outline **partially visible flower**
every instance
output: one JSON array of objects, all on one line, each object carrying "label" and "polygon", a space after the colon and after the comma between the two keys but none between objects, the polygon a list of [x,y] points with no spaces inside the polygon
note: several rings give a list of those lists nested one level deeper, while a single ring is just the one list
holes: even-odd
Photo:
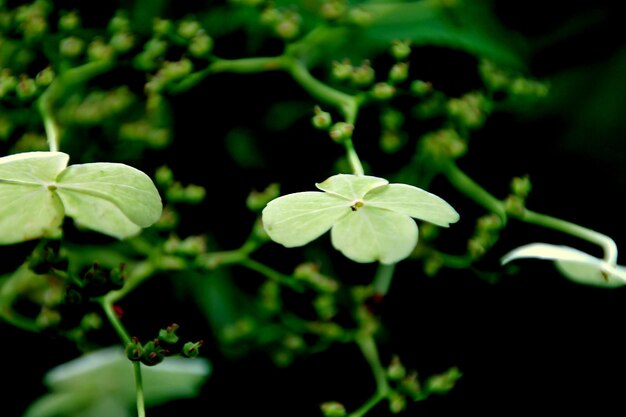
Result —
[{"label": "partially visible flower", "polygon": [[563,276],[577,283],[582,284],[608,288],[613,288],[626,285],[626,267],[619,265],[612,265],[603,260],[576,249],[566,246],[560,246],[543,243],[532,243],[515,249],[508,253],[501,259],[501,263],[505,264],[517,259],[530,258],[534,258],[550,260],[554,261],[557,268]]},{"label": "partially visible flower", "polygon": [[419,188],[404,184],[389,184],[387,180],[373,176],[338,174],[315,186],[324,192],[301,192],[280,197],[270,202],[264,209],[262,218],[265,230],[273,240],[287,247],[303,246],[331,229],[332,246],[354,261],[364,263],[378,261],[387,264],[395,263],[409,256],[418,241],[418,227],[410,217],[417,218],[444,227],[459,220],[459,214],[443,199]]},{"label": "partially visible flower", "polygon": [[[44,382],[51,391],[34,402],[25,413],[23,417],[53,417],[57,416],[76,417],[132,417],[135,404],[135,384],[132,365],[121,348],[111,347],[90,353],[52,369],[45,375]],[[146,406],[153,406],[177,399],[190,398],[197,396],[211,369],[208,361],[203,358],[192,359],[168,358],[156,367],[141,367]]]}]

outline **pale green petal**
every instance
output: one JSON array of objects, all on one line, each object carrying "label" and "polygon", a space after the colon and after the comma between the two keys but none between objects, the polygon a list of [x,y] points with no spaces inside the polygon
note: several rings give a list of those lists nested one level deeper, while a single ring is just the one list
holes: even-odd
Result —
[{"label": "pale green petal", "polygon": [[577,283],[609,288],[626,285],[626,268],[619,266],[611,266],[604,261],[574,248],[541,243],[533,243],[515,249],[504,256],[501,261],[504,264],[517,259],[530,258],[536,258],[554,261],[560,272],[567,278]]},{"label": "pale green petal", "polygon": [[416,223],[407,215],[367,206],[363,206],[342,219],[332,228],[331,233],[333,246],[347,257],[355,261],[364,263],[378,261],[387,264],[395,263],[409,256],[417,244],[418,238],[418,229]]},{"label": "pale green petal", "polygon": [[272,240],[287,247],[295,247],[304,245],[315,239],[327,231],[341,218],[351,212],[351,202],[330,194],[319,192],[301,192],[280,197],[269,202],[262,213],[263,226]]},{"label": "pale green petal", "polygon": [[60,172],[66,168],[69,158],[67,154],[59,152],[27,152],[12,155],[0,158],[0,188],[5,183],[47,184],[54,181]]},{"label": "pale green petal", "polygon": [[0,183],[0,244],[6,245],[43,237],[54,237],[59,235],[64,215],[63,207],[58,197],[44,185],[29,185],[8,183]]},{"label": "pale green petal", "polygon": [[65,207],[66,214],[85,227],[119,238],[124,238],[138,233],[141,227],[147,227],[159,220],[162,210],[162,205],[160,197],[151,179],[141,171],[123,164],[109,163],[93,163],[89,164],[71,166],[61,173],[57,180],[58,193]]},{"label": "pale green petal", "polygon": [[362,199],[367,192],[375,188],[388,184],[388,181],[382,178],[362,175],[340,174],[331,177],[320,183],[316,184],[317,189],[342,197],[351,201]]},{"label": "pale green petal", "polygon": [[77,227],[82,227],[96,231],[119,239],[123,239],[129,237],[139,234],[142,229],[134,223],[113,203],[105,199],[78,192],[64,190],[60,188],[58,190],[59,195],[62,200],[66,215],[74,219],[76,223]]},{"label": "pale green petal", "polygon": [[390,210],[429,222],[439,226],[448,227],[450,223],[458,222],[459,218],[459,214],[445,201],[438,196],[416,187],[404,184],[391,184],[373,189],[366,194],[363,199],[366,206]]}]

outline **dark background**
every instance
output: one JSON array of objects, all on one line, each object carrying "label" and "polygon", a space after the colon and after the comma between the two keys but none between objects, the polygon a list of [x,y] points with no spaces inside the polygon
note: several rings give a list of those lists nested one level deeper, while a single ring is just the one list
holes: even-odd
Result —
[{"label": "dark background", "polygon": [[[404,415],[436,416],[464,412],[499,415],[545,411],[562,414],[589,408],[595,416],[623,413],[626,363],[621,353],[622,311],[626,294],[624,289],[606,290],[575,285],[562,278],[548,262],[533,261],[519,262],[520,274],[502,276],[497,283],[486,282],[478,271],[497,272],[499,257],[514,247],[534,241],[572,245],[599,255],[593,247],[533,226],[512,222],[491,254],[476,267],[480,271],[444,269],[436,278],[426,278],[417,263],[401,263],[389,293],[378,309],[387,330],[379,345],[384,362],[397,353],[408,368],[416,369],[424,377],[457,365],[464,375],[450,395],[410,405]],[[497,111],[472,138],[469,154],[458,165],[495,195],[505,197],[511,176],[529,174],[535,186],[527,205],[532,209],[579,223],[612,236],[621,247],[626,241],[621,200],[626,184],[622,159],[626,126],[622,115],[626,94],[626,53],[622,18],[610,2],[517,2],[495,1],[496,13],[507,28],[519,34],[529,47],[528,74],[551,83],[552,93],[545,103],[521,112]],[[198,177],[191,167],[201,165],[215,181],[206,182],[228,202],[211,205],[209,213],[197,213],[189,230],[211,224],[221,245],[234,248],[244,238],[253,216],[241,206],[250,185],[258,188],[287,174],[283,187],[284,192],[299,191],[300,184],[321,180],[309,173],[331,170],[331,162],[341,151],[331,143],[319,145],[320,138],[303,118],[293,129],[268,135],[262,151],[273,168],[241,176],[237,165],[223,156],[228,153],[225,143],[204,136],[210,130],[214,138],[222,137],[229,125],[244,124],[247,129],[256,129],[266,113],[267,98],[303,100],[306,96],[283,74],[264,74],[251,76],[218,75],[184,97],[172,99],[178,137],[189,138],[176,143],[167,157],[182,180]],[[228,359],[210,343],[204,352],[215,368],[199,399],[175,402],[148,412],[151,417],[195,413],[224,416],[268,414],[275,416],[318,416],[318,403],[337,399],[353,410],[372,393],[374,388],[369,369],[355,346],[337,346],[323,353],[298,358],[289,368],[277,369],[263,353],[236,360]],[[26,334],[2,324],[0,346],[10,387],[1,397],[11,411],[6,416],[17,415],[44,390],[40,380],[48,368],[76,356],[75,348],[62,340]],[[475,58],[458,51],[423,47],[416,53],[439,80],[443,89],[471,89],[476,81]],[[470,218],[483,213],[439,179],[432,186],[461,213],[460,229],[471,230]],[[152,320],[169,314],[158,303],[167,303],[169,281],[165,279],[144,289],[151,297]],[[197,332],[212,332],[191,306],[174,319],[198,324]],[[213,152],[187,152],[189,143],[211,139]],[[241,228],[225,222],[215,227],[210,218],[232,216],[241,219]],[[369,160],[378,173],[384,173],[391,161]],[[221,125],[208,130],[203,117],[208,113]],[[140,315],[132,297],[127,300],[130,318]],[[383,404],[371,413],[371,417],[388,415]],[[285,155],[301,155],[304,148],[307,155],[286,163]],[[368,161],[369,145],[358,143]],[[129,318],[129,328],[142,324]],[[228,187],[219,178],[229,178]],[[373,269],[357,269],[371,274]]]}]

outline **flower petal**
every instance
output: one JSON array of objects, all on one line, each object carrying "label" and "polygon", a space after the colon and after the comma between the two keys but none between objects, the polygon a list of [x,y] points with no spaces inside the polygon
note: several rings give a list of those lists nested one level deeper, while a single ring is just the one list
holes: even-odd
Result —
[{"label": "flower petal", "polygon": [[157,221],[160,217],[162,209],[162,203],[158,192],[151,179],[144,173],[127,165],[114,163],[92,163],[80,165],[72,165],[62,172],[57,179],[57,191],[64,205],[67,215],[74,218],[78,223],[92,229],[121,239],[138,233],[142,227],[148,227]]},{"label": "flower petal", "polygon": [[555,261],[557,268],[565,277],[579,284],[591,285],[600,287],[611,288],[626,285],[626,268],[619,266],[611,266],[604,261],[579,250],[566,246],[560,246],[542,243],[533,243],[515,249],[507,254],[502,258],[501,263],[504,264],[516,259],[529,258],[537,258]]},{"label": "flower petal", "polygon": [[60,228],[64,215],[64,209],[57,195],[49,190],[46,185],[30,185],[9,183],[9,184],[0,183],[0,244],[6,245],[43,237],[55,237],[61,233]]},{"label": "flower petal", "polygon": [[357,210],[353,211],[338,222],[331,230],[331,234],[333,246],[347,257],[355,261],[364,263],[378,261],[387,264],[395,263],[409,256],[416,245],[418,240],[418,229],[416,223],[407,215],[367,206],[363,206]]},{"label": "flower petal", "polygon": [[59,152],[27,152],[12,155],[0,158],[0,187],[5,183],[44,184],[54,181],[60,172],[66,168],[69,158],[67,154]]},{"label": "flower petal", "polygon": [[320,183],[316,184],[317,189],[342,197],[351,201],[362,199],[367,192],[378,187],[388,184],[388,181],[382,178],[362,175],[340,174],[331,177]]},{"label": "flower petal", "polygon": [[280,197],[269,202],[261,214],[264,227],[271,239],[287,247],[294,247],[304,245],[315,239],[327,231],[341,218],[351,212],[350,206],[351,202],[333,195],[315,191],[295,193]]},{"label": "flower petal", "polygon": [[364,201],[367,206],[390,210],[429,222],[439,226],[448,227],[450,223],[458,222],[459,218],[459,214],[445,201],[438,196],[416,187],[404,184],[391,184],[370,190],[364,197]]}]

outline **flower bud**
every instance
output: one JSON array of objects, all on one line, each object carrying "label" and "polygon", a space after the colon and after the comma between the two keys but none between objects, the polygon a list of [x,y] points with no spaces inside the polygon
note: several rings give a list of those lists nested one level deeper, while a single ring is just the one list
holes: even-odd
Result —
[{"label": "flower bud", "polygon": [[209,55],[212,51],[214,42],[212,38],[206,34],[202,29],[191,40],[188,49],[191,55],[197,58],[205,57]]},{"label": "flower bud", "polygon": [[408,63],[402,62],[394,64],[390,70],[389,75],[389,81],[395,84],[400,83],[404,81],[408,78],[409,71],[409,67]]},{"label": "flower bud", "polygon": [[113,47],[107,44],[100,38],[95,38],[88,46],[87,51],[88,59],[91,61],[111,61],[114,56],[114,51]]},{"label": "flower bud", "polygon": [[375,72],[368,61],[364,61],[361,65],[352,69],[351,78],[353,84],[357,86],[362,87],[370,85],[375,79]]},{"label": "flower bud", "polygon": [[397,381],[405,377],[406,371],[400,360],[398,356],[393,356],[391,361],[387,369],[387,377],[393,381]]},{"label": "flower bud", "polygon": [[332,61],[332,75],[335,80],[340,81],[344,81],[350,78],[353,72],[353,68],[349,60],[346,59],[340,62],[336,61]]},{"label": "flower bud", "polygon": [[336,402],[325,402],[320,405],[320,408],[324,416],[325,417],[343,417],[347,415],[345,408],[342,403]]},{"label": "flower bud", "polygon": [[412,372],[406,376],[402,379],[398,385],[398,390],[403,393],[407,395],[414,400],[418,400],[422,394],[422,390],[416,372]]},{"label": "flower bud", "polygon": [[75,30],[80,28],[81,24],[81,20],[80,15],[74,9],[73,11],[67,12],[61,15],[59,19],[58,26],[59,30],[67,32],[71,32]]},{"label": "flower bud", "polygon": [[387,100],[393,97],[395,93],[395,87],[387,83],[382,83],[382,82],[374,85],[373,89],[372,89],[371,93],[373,97],[379,100]]},{"label": "flower bud", "polygon": [[125,270],[126,264],[122,263],[117,267],[113,268],[110,272],[109,279],[112,289],[116,290],[122,288],[126,280]]},{"label": "flower bud", "polygon": [[174,323],[173,324],[164,329],[160,329],[158,337],[159,341],[165,343],[172,345],[177,343],[179,339],[175,332],[179,328],[179,324]]},{"label": "flower bud", "polygon": [[130,20],[126,11],[121,9],[116,12],[114,17],[110,20],[108,26],[108,30],[113,33],[120,32],[127,32],[130,30],[131,26]]},{"label": "flower bud", "polygon": [[512,179],[511,184],[511,190],[513,194],[523,199],[527,198],[527,197],[532,189],[532,185],[528,175],[521,177],[516,177]]},{"label": "flower bud", "polygon": [[187,357],[192,358],[196,358],[199,354],[199,350],[200,346],[202,346],[204,342],[202,340],[195,343],[191,342],[187,342],[183,347],[182,354]]},{"label": "flower bud", "polygon": [[22,100],[28,100],[34,97],[37,93],[37,85],[34,79],[23,76],[15,87],[16,96]]},{"label": "flower bud", "polygon": [[266,187],[264,191],[259,191],[253,190],[248,196],[246,200],[246,205],[248,209],[254,212],[259,212],[272,200],[279,196],[280,192],[280,183],[272,183]]},{"label": "flower bud", "polygon": [[61,40],[59,47],[61,55],[68,58],[75,58],[79,56],[83,51],[85,46],[85,42],[81,39],[75,36],[71,36]]},{"label": "flower bud", "polygon": [[390,51],[392,56],[398,61],[402,61],[408,58],[411,52],[411,48],[410,46],[411,42],[407,40],[403,41],[399,40],[395,40],[392,44]]},{"label": "flower bud", "polygon": [[321,110],[320,106],[316,106],[314,110],[315,114],[312,119],[312,123],[315,128],[323,130],[327,129],[331,126],[332,122],[332,118],[330,113]]},{"label": "flower bud", "polygon": [[432,84],[428,82],[425,82],[421,80],[416,80],[411,83],[410,89],[413,94],[419,97],[423,97],[432,91]]},{"label": "flower bud", "polygon": [[198,34],[198,32],[202,30],[202,28],[198,21],[189,18],[183,20],[178,23],[177,34],[183,38],[189,40]]},{"label": "flower bud", "polygon": [[458,368],[454,367],[441,374],[430,377],[426,382],[426,390],[434,393],[441,394],[445,394],[453,388],[456,383],[461,377],[462,375]]},{"label": "flower bud", "polygon": [[167,35],[174,30],[174,25],[171,20],[156,17],[153,22],[153,33],[158,37],[162,37]]},{"label": "flower bud", "polygon": [[330,129],[329,134],[332,139],[336,142],[341,143],[345,140],[351,138],[354,127],[353,125],[343,122],[338,122],[333,125]]},{"label": "flower bud", "polygon": [[405,410],[406,406],[406,399],[403,395],[393,391],[389,398],[389,409],[392,414],[397,414]]},{"label": "flower bud", "polygon": [[147,366],[153,366],[158,364],[162,362],[164,358],[169,352],[161,347],[159,344],[159,340],[156,339],[147,343],[143,346],[143,351],[140,359],[143,364]]},{"label": "flower bud", "polygon": [[110,38],[110,44],[113,49],[118,53],[125,53],[131,50],[135,43],[135,39],[133,35],[129,32],[117,32]]},{"label": "flower bud", "polygon": [[126,345],[125,349],[125,353],[128,359],[132,361],[137,361],[141,360],[143,353],[143,348],[137,337],[133,337],[131,342]]},{"label": "flower bud", "polygon": [[41,71],[37,74],[35,80],[37,85],[41,87],[46,87],[51,84],[54,79],[55,75],[54,72],[50,66],[48,66]]}]

